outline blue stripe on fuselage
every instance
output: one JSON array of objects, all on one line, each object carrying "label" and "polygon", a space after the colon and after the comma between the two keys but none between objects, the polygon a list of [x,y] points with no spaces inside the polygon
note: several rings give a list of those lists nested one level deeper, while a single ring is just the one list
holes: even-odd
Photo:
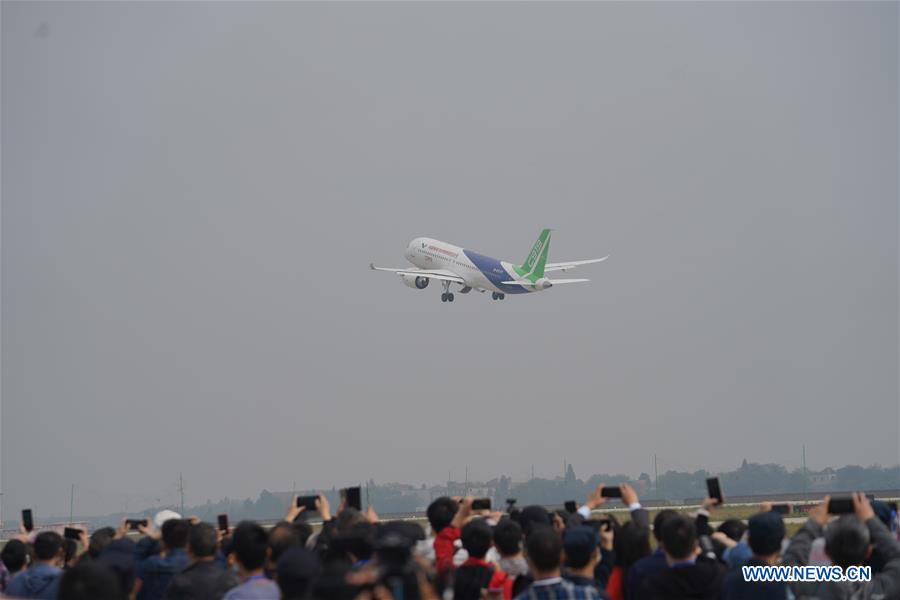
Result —
[{"label": "blue stripe on fuselage", "polygon": [[514,276],[507,272],[499,261],[493,258],[485,256],[469,250],[464,249],[463,252],[472,262],[488,279],[493,285],[505,293],[526,293],[530,291],[519,285],[504,284],[502,282],[514,279]]}]

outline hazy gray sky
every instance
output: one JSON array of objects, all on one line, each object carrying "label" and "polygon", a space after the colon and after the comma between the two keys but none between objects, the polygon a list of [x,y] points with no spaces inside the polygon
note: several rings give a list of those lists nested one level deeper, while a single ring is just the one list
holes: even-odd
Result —
[{"label": "hazy gray sky", "polygon": [[[898,462],[898,3],[510,3],[482,4],[2,3],[2,493],[6,517],[29,505],[39,514],[67,513],[69,485],[76,483],[76,512],[95,513],[175,501],[178,472],[184,472],[188,503],[273,490],[347,485],[365,479],[435,483],[469,466],[469,477],[556,475],[566,458],[579,473],[651,471],[654,452],[662,469],[731,469],[745,458],[797,466],[805,443],[810,467]],[[413,236],[429,235],[504,259],[522,261],[542,226],[555,228],[550,261],[612,255],[609,261],[579,271],[593,282],[496,302],[474,293],[443,305],[437,285],[418,292],[367,265],[403,266],[402,250]]]}]

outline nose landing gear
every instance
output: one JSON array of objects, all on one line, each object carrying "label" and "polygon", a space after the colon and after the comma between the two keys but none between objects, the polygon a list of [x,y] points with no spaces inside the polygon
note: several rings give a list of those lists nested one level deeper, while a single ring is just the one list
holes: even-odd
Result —
[{"label": "nose landing gear", "polygon": [[492,300],[502,300],[505,298],[505,294],[496,292],[492,292]]}]

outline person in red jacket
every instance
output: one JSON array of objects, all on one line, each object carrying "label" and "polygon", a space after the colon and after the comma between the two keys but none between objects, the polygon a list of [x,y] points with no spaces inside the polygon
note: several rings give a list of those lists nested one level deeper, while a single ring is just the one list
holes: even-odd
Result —
[{"label": "person in red jacket", "polygon": [[454,571],[453,578],[454,600],[481,600],[486,591],[493,597],[501,595],[504,600],[512,599],[513,578],[509,576],[496,565],[486,561],[485,557],[492,544],[492,529],[485,519],[476,518],[463,526],[460,533],[463,548],[468,552],[468,559]]}]

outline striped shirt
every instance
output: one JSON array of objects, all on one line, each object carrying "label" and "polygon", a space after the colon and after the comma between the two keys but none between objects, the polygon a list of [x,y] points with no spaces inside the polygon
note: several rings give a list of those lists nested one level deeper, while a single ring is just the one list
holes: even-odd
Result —
[{"label": "striped shirt", "polygon": [[600,596],[596,589],[590,586],[581,586],[565,580],[560,577],[555,577],[536,581],[514,600],[599,600]]}]

